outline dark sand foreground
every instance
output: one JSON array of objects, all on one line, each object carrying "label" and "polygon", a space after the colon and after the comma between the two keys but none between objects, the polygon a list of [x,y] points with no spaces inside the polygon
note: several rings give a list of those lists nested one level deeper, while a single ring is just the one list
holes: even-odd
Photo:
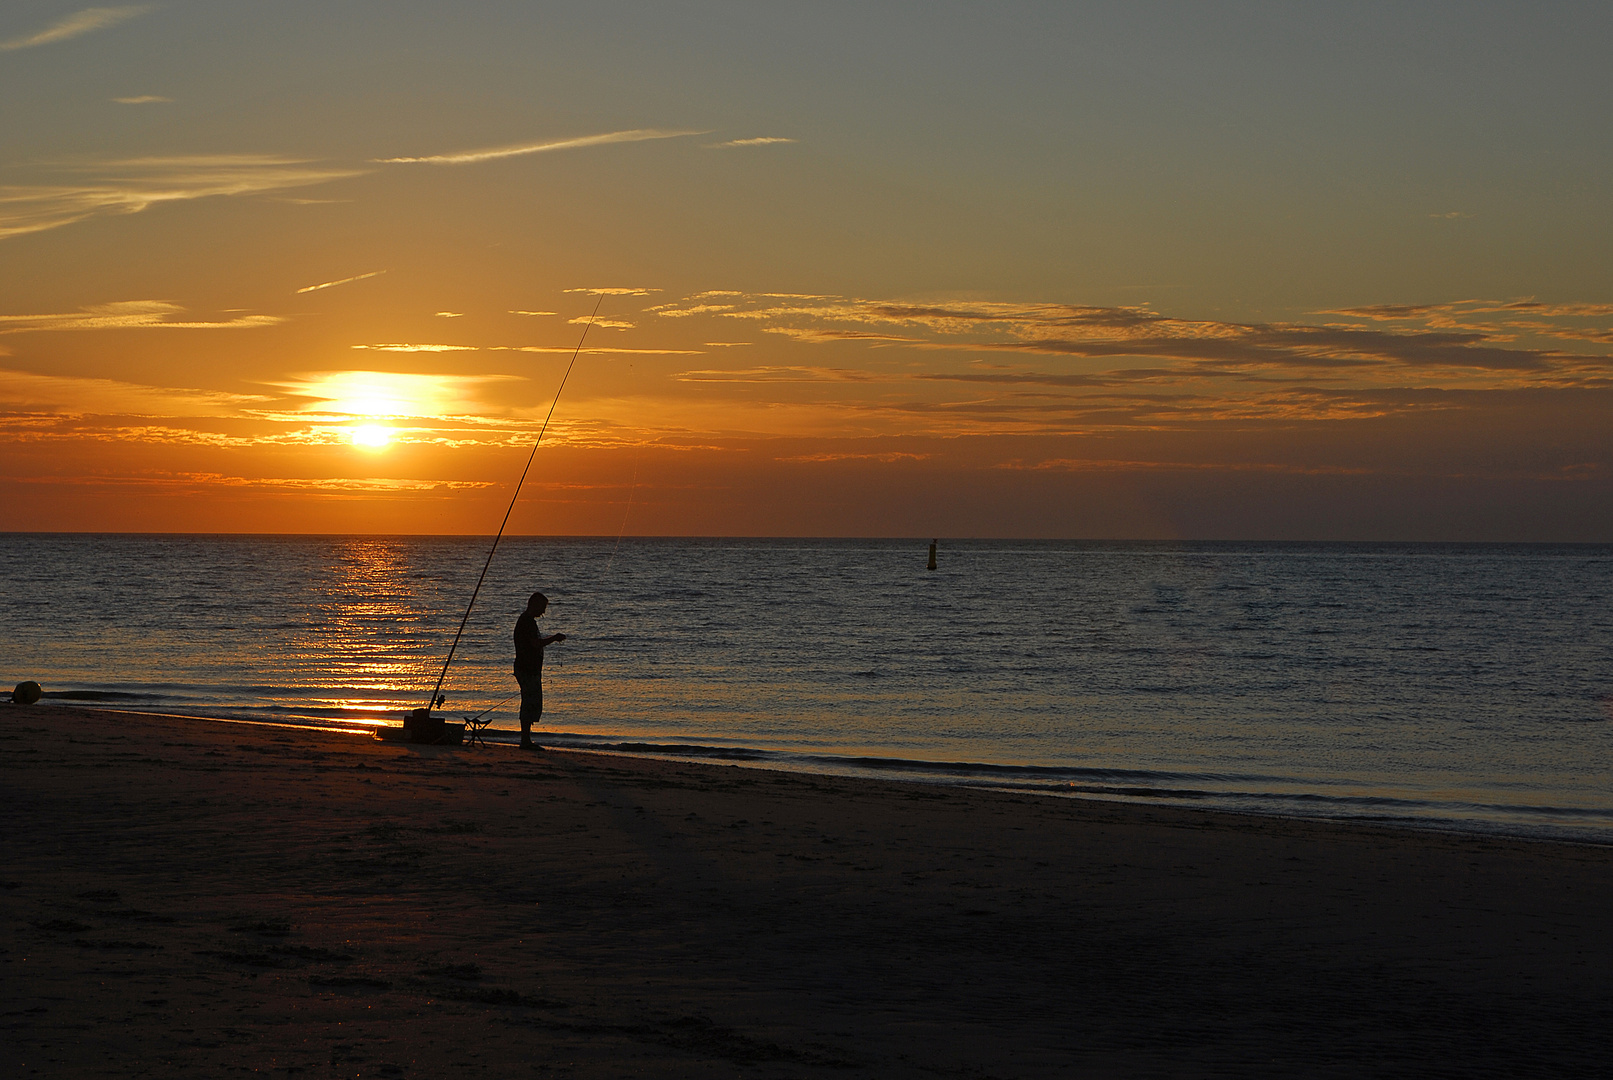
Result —
[{"label": "dark sand foreground", "polygon": [[245,1071],[307,1076],[691,1076],[816,1077],[1607,1075],[1613,1064],[1613,849],[1468,838],[581,754],[412,748],[352,736],[39,706],[0,708],[0,788],[5,814],[0,896],[0,1076],[223,1076]]}]

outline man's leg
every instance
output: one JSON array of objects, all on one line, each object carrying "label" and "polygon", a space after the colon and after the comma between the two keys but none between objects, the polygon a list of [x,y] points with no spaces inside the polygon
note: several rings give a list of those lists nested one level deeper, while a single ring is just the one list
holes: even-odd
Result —
[{"label": "man's leg", "polygon": [[522,701],[520,710],[521,738],[521,747],[532,748],[535,744],[531,741],[530,730],[534,723],[541,719],[542,707],[542,689],[541,674],[527,675],[518,673],[517,678],[521,688]]}]

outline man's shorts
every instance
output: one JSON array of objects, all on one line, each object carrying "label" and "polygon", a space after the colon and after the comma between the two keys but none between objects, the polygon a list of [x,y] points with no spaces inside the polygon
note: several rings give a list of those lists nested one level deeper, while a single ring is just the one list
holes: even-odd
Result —
[{"label": "man's shorts", "polygon": [[534,723],[540,718],[543,710],[542,685],[542,674],[541,670],[533,672],[516,671],[515,675],[521,690],[521,699],[520,718],[523,724]]}]

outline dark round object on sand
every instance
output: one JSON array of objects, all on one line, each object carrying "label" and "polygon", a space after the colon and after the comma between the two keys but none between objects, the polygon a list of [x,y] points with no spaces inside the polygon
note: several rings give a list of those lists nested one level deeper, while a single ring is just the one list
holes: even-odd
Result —
[{"label": "dark round object on sand", "polygon": [[12,697],[13,703],[27,705],[35,704],[41,700],[43,692],[39,683],[30,680],[18,683],[14,689]]}]

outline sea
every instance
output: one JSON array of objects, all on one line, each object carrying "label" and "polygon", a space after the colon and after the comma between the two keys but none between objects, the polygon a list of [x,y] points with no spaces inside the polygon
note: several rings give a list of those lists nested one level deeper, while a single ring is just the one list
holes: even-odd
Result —
[{"label": "sea", "polygon": [[[513,622],[535,589],[551,598],[542,629],[567,636],[548,650],[540,740],[546,745],[1097,799],[1372,822],[1550,840],[1613,843],[1613,545],[1107,542],[940,539],[936,570],[927,569],[928,539],[505,538],[490,563],[488,537],[12,534],[0,534],[0,680],[38,680],[53,703],[351,730],[393,724],[429,699],[463,618],[464,632],[443,683],[448,719],[487,714],[493,742],[517,739],[519,699],[511,671]],[[467,604],[485,564],[488,574],[467,620]]]}]

